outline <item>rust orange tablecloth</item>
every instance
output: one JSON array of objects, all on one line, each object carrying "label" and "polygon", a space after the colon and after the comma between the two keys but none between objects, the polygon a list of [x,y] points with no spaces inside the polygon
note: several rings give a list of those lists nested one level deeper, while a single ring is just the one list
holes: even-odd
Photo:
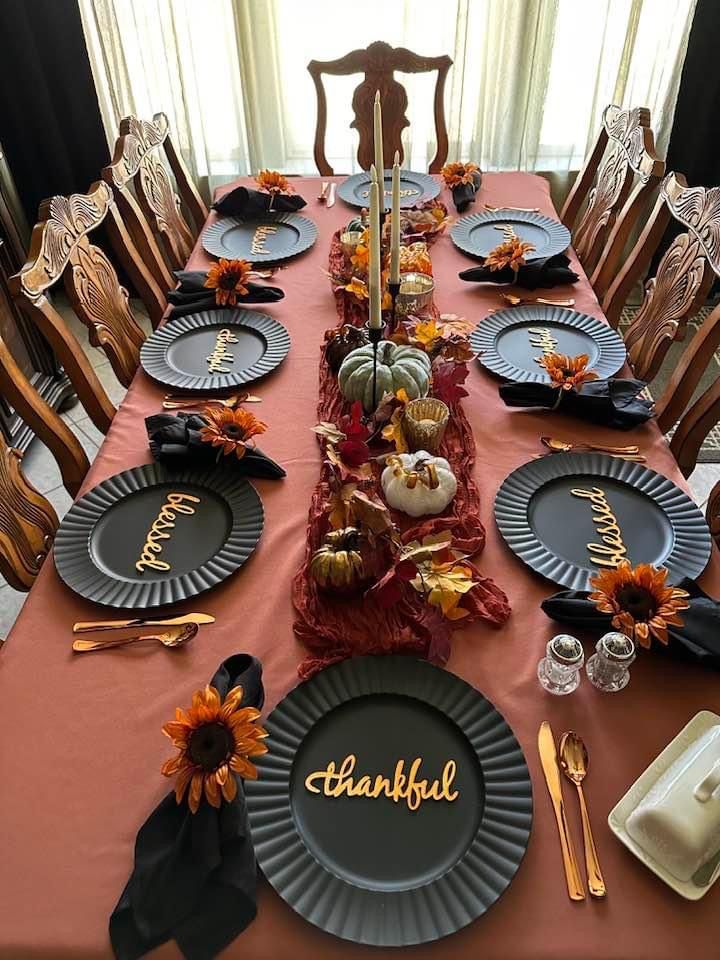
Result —
[{"label": "rust orange tablecloth", "polygon": [[[297,681],[297,667],[304,654],[293,635],[290,582],[303,557],[307,511],[321,462],[315,435],[319,350],[324,330],[336,323],[335,305],[325,273],[331,234],[353,214],[341,201],[329,210],[316,203],[317,180],[294,181],[320,231],[316,246],[277,275],[286,299],[264,309],[286,325],[293,342],[283,367],[252,389],[262,397],[261,417],[270,425],[261,447],[288,470],[286,481],[255,481],[266,508],[265,531],[255,555],[238,575],[184,607],[213,613],[218,619],[185,648],[167,652],[154,645],[77,658],[71,652],[71,623],[105,616],[105,610],[76,597],[61,583],[49,558],[0,656],[0,956],[6,960],[110,958],[107,921],[130,873],[135,832],[169,788],[159,771],[169,752],[159,728],[229,654],[245,650],[263,659],[268,711]],[[527,570],[504,546],[492,518],[493,495],[507,474],[539,451],[538,435],[551,432],[572,439],[617,442],[616,433],[566,419],[504,408],[497,395],[497,382],[475,364],[466,383],[471,393],[464,405],[478,445],[476,471],[488,541],[478,566],[507,592],[514,611],[504,629],[478,623],[456,633],[448,667],[481,690],[504,714],[526,752],[534,784],[535,818],[527,855],[509,889],[484,917],[447,940],[405,951],[414,958],[481,957],[485,960],[674,960],[681,955],[716,957],[720,940],[719,888],[694,904],[681,899],[638,863],[610,834],[605,822],[609,810],[641,771],[699,708],[720,709],[718,675],[644,654],[635,662],[629,687],[621,694],[603,697],[586,680],[575,695],[560,700],[542,692],[535,669],[554,627],[538,606],[556,587]],[[566,895],[555,826],[535,747],[538,725],[549,718],[557,735],[571,727],[583,734],[591,754],[587,796],[609,894],[605,902],[570,903]],[[396,956],[333,939],[296,916],[263,881],[259,888],[258,918],[222,956],[255,960]],[[164,391],[139,371],[87,478],[85,490],[118,471],[149,461],[143,418],[159,409]],[[445,235],[432,248],[438,308],[478,320],[501,301],[497,290],[461,282],[456,273],[470,264]],[[532,206],[554,215],[546,180],[527,174],[486,174],[476,204]],[[649,423],[633,433],[652,467],[680,482],[680,475],[656,425]],[[578,310],[600,316],[599,305],[584,277],[572,290]],[[720,596],[720,566],[716,553],[700,584],[714,596]],[[565,790],[578,851],[582,849],[575,797]],[[167,943],[153,957],[178,958],[177,946]],[[207,258],[197,249],[190,265],[203,268]]]}]

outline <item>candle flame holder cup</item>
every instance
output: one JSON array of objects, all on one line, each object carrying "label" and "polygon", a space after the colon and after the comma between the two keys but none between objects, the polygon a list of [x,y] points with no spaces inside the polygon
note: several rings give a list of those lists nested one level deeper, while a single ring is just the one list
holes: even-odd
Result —
[{"label": "candle flame holder cup", "polygon": [[362,238],[362,231],[353,231],[355,230],[341,233],[340,238],[341,245],[344,253],[349,259],[355,252],[355,248]]},{"label": "candle flame holder cup", "polygon": [[449,418],[449,407],[443,402],[433,398],[422,398],[410,401],[405,408],[403,419],[403,431],[411,452],[423,450],[433,454],[437,453],[443,438]]},{"label": "candle flame holder cup", "polygon": [[399,316],[416,315],[422,315],[428,312],[431,306],[434,289],[434,282],[432,277],[417,272],[401,273],[399,291],[397,296],[396,311]]}]

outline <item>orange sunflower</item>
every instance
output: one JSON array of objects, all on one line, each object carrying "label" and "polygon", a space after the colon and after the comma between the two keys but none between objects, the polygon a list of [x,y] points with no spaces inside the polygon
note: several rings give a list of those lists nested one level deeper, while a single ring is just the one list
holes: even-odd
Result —
[{"label": "orange sunflower", "polygon": [[650,648],[653,636],[663,644],[668,645],[668,625],[682,626],[682,619],[678,612],[689,608],[688,593],[684,590],[666,585],[668,571],[643,563],[632,569],[628,560],[623,560],[616,569],[606,569],[589,580],[595,591],[588,595],[599,611],[612,615],[612,625],[644,647]]},{"label": "orange sunflower", "polygon": [[162,731],[179,751],[178,755],[165,762],[160,771],[167,777],[177,776],[175,794],[177,804],[181,803],[188,787],[188,802],[192,814],[197,813],[203,794],[212,807],[220,808],[221,797],[230,803],[238,793],[235,773],[246,779],[257,779],[257,770],[250,758],[267,753],[267,746],[261,742],[269,734],[255,722],[261,714],[255,707],[240,708],[244,688],[238,686],[230,690],[223,702],[216,688],[209,685],[193,694],[191,707],[187,712],[176,707],[175,720],[163,725]]},{"label": "orange sunflower", "polygon": [[450,189],[462,185],[473,184],[473,174],[479,171],[478,165],[472,162],[462,163],[460,162],[446,163],[441,170],[441,175],[446,185]]},{"label": "orange sunflower", "polygon": [[583,354],[573,357],[555,353],[548,353],[539,358],[539,363],[547,372],[551,379],[552,385],[564,390],[581,389],[583,383],[593,380],[598,379],[598,375],[593,371],[586,370],[589,359],[588,355]]},{"label": "orange sunflower", "polygon": [[484,262],[484,266],[488,267],[493,272],[499,271],[509,267],[516,273],[525,263],[525,254],[535,249],[534,245],[526,241],[522,241],[516,236],[501,243],[491,250]]},{"label": "orange sunflower", "polygon": [[223,258],[209,268],[204,287],[215,290],[215,301],[218,306],[236,306],[238,296],[245,296],[248,292],[247,284],[252,266],[246,260],[240,259],[227,260]]},{"label": "orange sunflower", "polygon": [[361,241],[355,247],[355,251],[350,259],[353,266],[358,272],[367,273],[369,266],[369,247],[366,243]]},{"label": "orange sunflower", "polygon": [[293,190],[287,178],[283,175],[276,171],[261,170],[255,179],[258,185],[262,191],[272,194],[283,193],[292,193]]},{"label": "orange sunflower", "polygon": [[219,447],[222,455],[235,453],[239,460],[243,457],[253,436],[263,433],[267,430],[267,425],[258,419],[251,413],[243,409],[234,409],[222,407],[218,410],[207,407],[203,413],[208,421],[207,425],[201,429],[200,436],[202,441],[210,444],[214,447]]}]

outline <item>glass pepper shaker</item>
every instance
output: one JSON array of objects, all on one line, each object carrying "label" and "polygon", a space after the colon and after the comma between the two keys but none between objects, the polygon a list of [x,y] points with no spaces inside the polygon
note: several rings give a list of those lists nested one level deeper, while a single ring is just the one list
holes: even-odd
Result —
[{"label": "glass pepper shaker", "polygon": [[539,680],[542,687],[549,692],[556,695],[565,695],[573,692],[580,683],[580,673],[584,660],[584,652],[581,643],[574,637],[570,635],[557,635],[548,642],[546,649],[546,656],[539,662],[537,671]]},{"label": "glass pepper shaker", "polygon": [[586,672],[592,684],[598,689],[604,692],[618,692],[626,686],[630,678],[629,668],[636,656],[634,643],[630,638],[619,632],[609,632],[600,638],[596,646],[596,653],[591,656],[586,665]]}]

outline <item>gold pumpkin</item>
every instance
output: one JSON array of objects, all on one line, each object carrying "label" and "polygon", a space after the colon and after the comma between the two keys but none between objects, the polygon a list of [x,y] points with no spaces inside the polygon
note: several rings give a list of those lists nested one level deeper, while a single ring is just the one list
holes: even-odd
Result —
[{"label": "gold pumpkin", "polygon": [[327,533],[322,546],[315,551],[310,562],[310,572],[312,576],[321,587],[338,590],[348,590],[360,586],[367,578],[362,557],[359,551],[362,535],[356,527],[348,527]]}]

